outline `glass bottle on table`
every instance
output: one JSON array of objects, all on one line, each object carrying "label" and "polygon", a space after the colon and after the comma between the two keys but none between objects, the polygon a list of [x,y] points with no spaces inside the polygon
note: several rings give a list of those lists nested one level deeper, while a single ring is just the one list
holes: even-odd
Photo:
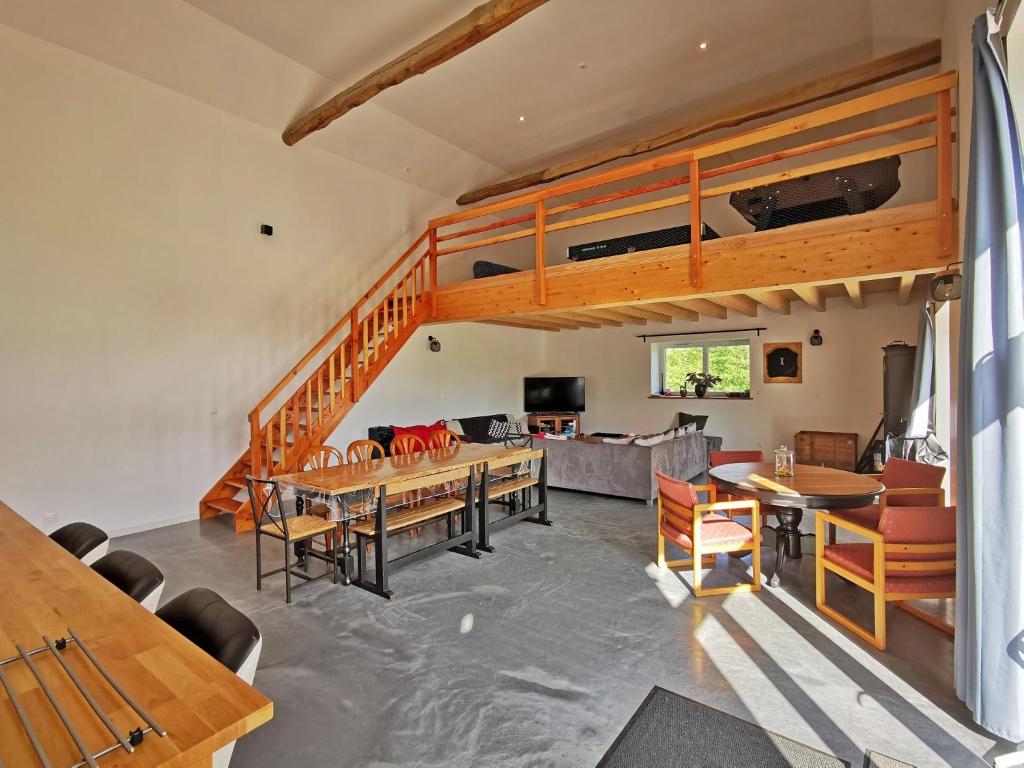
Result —
[{"label": "glass bottle on table", "polygon": [[779,477],[792,477],[795,473],[795,456],[794,451],[790,449],[784,444],[774,451],[775,459],[775,474]]}]

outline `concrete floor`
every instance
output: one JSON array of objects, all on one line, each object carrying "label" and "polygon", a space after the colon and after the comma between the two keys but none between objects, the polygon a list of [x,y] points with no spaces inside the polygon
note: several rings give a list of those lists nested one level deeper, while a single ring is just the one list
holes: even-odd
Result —
[{"label": "concrete floor", "polygon": [[[551,528],[522,523],[494,535],[495,552],[478,561],[447,552],[395,572],[393,602],[327,581],[296,591],[292,605],[285,606],[282,576],[271,577],[258,594],[254,585],[254,536],[235,536],[224,519],[183,524],[119,538],[112,546],[142,553],[161,568],[167,580],[164,601],[195,585],[212,587],[255,621],[265,638],[255,684],[275,702],[275,719],[239,742],[232,765],[239,768],[277,767],[299,761],[328,766],[594,766],[654,684],[664,687],[861,765],[864,749],[870,748],[920,766],[983,766],[994,740],[975,726],[952,690],[952,639],[901,611],[890,609],[890,650],[879,654],[832,625],[813,609],[813,556],[789,563],[784,587],[725,597],[692,598],[681,575],[660,573],[654,566],[654,510],[640,503],[553,490]],[[866,610],[861,595],[830,584],[830,594]],[[720,567],[704,581],[709,584],[744,565],[720,557]]]}]

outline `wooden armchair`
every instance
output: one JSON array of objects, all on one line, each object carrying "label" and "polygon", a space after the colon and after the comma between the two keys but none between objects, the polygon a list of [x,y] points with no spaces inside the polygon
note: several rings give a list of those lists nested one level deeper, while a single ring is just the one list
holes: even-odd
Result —
[{"label": "wooden armchair", "polygon": [[[832,511],[833,516],[870,529],[877,529],[883,509],[887,507],[942,507],[945,503],[945,492],[941,486],[946,471],[944,467],[894,458],[887,460],[883,473],[867,475],[880,481],[885,488],[877,503],[860,508]],[[836,544],[836,526],[828,526],[828,544]]]},{"label": "wooden armchair", "polygon": [[[956,507],[896,507],[890,506],[883,509],[876,531],[849,521],[830,513],[819,511],[816,518],[816,603],[817,609],[843,627],[880,650],[886,649],[886,604],[893,601],[900,608],[950,634],[954,629],[936,617],[909,604],[908,600],[955,598]],[[874,631],[868,631],[826,603],[826,571],[837,574],[847,581],[871,593],[874,600]],[[825,525],[834,525],[866,539],[866,543],[825,544],[824,533]]]},{"label": "wooden armchair", "polygon": [[[760,520],[759,501],[752,499],[717,502],[717,492],[714,485],[695,485],[655,472],[658,484],[658,540],[657,563],[660,568],[692,568],[694,594],[699,596],[761,590],[760,542]],[[701,586],[702,566],[714,566],[718,552],[748,552],[752,553],[752,578],[750,583],[707,589]],[[691,558],[671,561],[665,559],[665,539],[689,554]],[[749,528],[727,517],[728,512],[751,515],[751,524]],[[707,493],[709,503],[699,503],[698,491]]]}]

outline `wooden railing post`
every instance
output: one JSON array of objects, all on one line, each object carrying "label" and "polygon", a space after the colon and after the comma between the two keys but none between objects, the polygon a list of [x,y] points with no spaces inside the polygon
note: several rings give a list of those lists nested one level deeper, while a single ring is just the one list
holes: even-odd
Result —
[{"label": "wooden railing post", "polygon": [[939,256],[941,261],[952,261],[954,251],[952,156],[951,92],[947,89],[936,94],[937,104],[937,141],[936,145],[937,165],[937,193],[939,221]]},{"label": "wooden railing post", "polygon": [[690,280],[693,287],[697,288],[701,287],[701,239],[702,229],[700,172],[698,159],[695,157],[690,160],[689,166],[690,216]]},{"label": "wooden railing post", "polygon": [[351,378],[351,384],[352,388],[351,399],[353,403],[358,402],[362,392],[362,385],[360,372],[359,351],[361,346],[359,328],[359,306],[358,304],[352,308],[350,315],[350,339],[351,345],[350,356],[352,373]]},{"label": "wooden railing post", "polygon": [[538,200],[535,205],[535,299],[536,303],[543,306],[547,303],[546,284],[546,251],[545,247],[546,225],[546,214],[543,200]]},{"label": "wooden railing post", "polygon": [[430,226],[428,236],[428,250],[430,266],[430,313],[435,315],[437,308],[437,288],[438,284],[437,263],[437,227]]},{"label": "wooden railing post", "polygon": [[259,414],[259,410],[254,410],[249,414],[250,428],[250,473],[253,477],[262,478],[262,474],[260,445],[260,437]]}]

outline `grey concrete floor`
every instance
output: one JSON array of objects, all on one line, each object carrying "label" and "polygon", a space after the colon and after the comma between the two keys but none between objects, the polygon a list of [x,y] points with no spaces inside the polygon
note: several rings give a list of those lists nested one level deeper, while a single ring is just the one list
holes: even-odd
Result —
[{"label": "grey concrete floor", "polygon": [[[686,588],[689,575],[660,572],[653,566],[655,513],[642,503],[553,490],[551,528],[522,523],[494,535],[495,552],[477,561],[448,552],[399,570],[393,576],[394,602],[326,581],[296,591],[291,606],[285,606],[283,576],[271,577],[257,593],[254,582],[254,535],[235,536],[226,519],[188,523],[118,538],[112,546],[141,553],[159,566],[167,578],[164,600],[197,585],[212,587],[255,621],[265,638],[255,684],[275,702],[275,719],[238,742],[232,766],[250,768],[304,763],[327,766],[594,766],[654,684],[672,690],[843,758],[858,766],[867,747],[921,766],[983,766],[994,740],[976,727],[952,690],[952,639],[901,611],[890,609],[889,651],[878,653],[831,624],[813,608],[813,556],[788,564],[785,585],[757,593],[695,599]],[[830,594],[860,612],[870,607],[859,590],[830,583]],[[741,575],[746,563],[723,557],[704,583]]]}]

